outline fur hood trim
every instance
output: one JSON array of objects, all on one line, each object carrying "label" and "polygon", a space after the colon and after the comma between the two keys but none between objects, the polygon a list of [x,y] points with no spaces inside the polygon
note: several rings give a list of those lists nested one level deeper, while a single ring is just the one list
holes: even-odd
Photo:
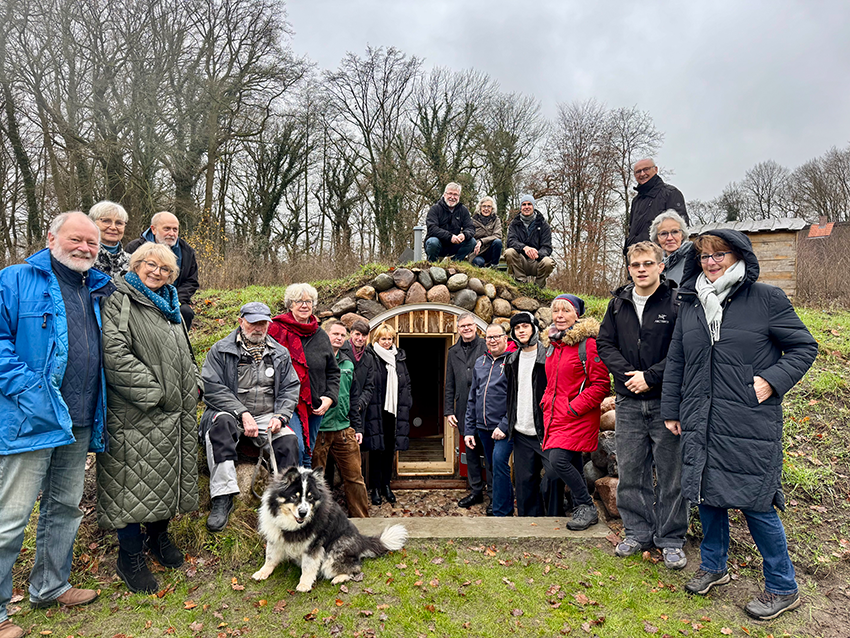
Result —
[{"label": "fur hood trim", "polygon": [[556,345],[559,343],[566,346],[576,345],[586,338],[596,338],[599,332],[600,324],[597,320],[591,317],[586,317],[578,320],[570,330],[567,330],[560,342],[552,340],[552,344]]}]

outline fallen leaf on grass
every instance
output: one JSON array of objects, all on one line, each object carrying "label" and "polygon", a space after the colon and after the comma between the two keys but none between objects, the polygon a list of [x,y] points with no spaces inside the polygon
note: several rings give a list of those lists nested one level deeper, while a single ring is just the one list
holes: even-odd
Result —
[{"label": "fallen leaf on grass", "polygon": [[429,582],[429,585],[434,588],[438,587],[439,585],[439,579],[435,578]]},{"label": "fallen leaf on grass", "polygon": [[750,631],[746,628],[747,627],[741,626],[742,631],[748,635],[750,635]]},{"label": "fallen leaf on grass", "polygon": [[22,594],[15,594],[17,595],[13,595],[9,602],[11,603],[15,603],[20,602],[24,599]]},{"label": "fallen leaf on grass", "polygon": [[371,616],[375,613],[373,611],[369,610],[360,610],[360,615],[367,617]]},{"label": "fallen leaf on grass", "polygon": [[231,587],[232,589],[237,591],[241,591],[245,589],[244,585],[238,584],[238,579],[234,576],[231,581]]},{"label": "fallen leaf on grass", "polygon": [[187,610],[193,609],[197,607],[197,603],[196,603],[192,600],[187,600],[183,602],[184,606],[184,609]]},{"label": "fallen leaf on grass", "polygon": [[658,632],[658,628],[647,621],[645,619],[644,624],[644,631],[647,633],[653,634]]},{"label": "fallen leaf on grass", "polygon": [[424,609],[432,613],[435,613],[436,611],[436,607],[434,606],[436,605],[430,604],[424,606]]},{"label": "fallen leaf on grass", "polygon": [[726,635],[730,635],[733,633],[731,629],[727,627],[722,627],[720,631],[720,633]]},{"label": "fallen leaf on grass", "polygon": [[[277,613],[281,613],[287,605],[287,602],[284,600],[280,600],[274,605],[273,610],[273,612]],[[216,615],[215,612],[214,615]]]},{"label": "fallen leaf on grass", "polygon": [[319,609],[315,607],[312,611],[302,617],[306,621],[312,621],[316,619],[318,615],[319,611]]},{"label": "fallen leaf on grass", "polygon": [[573,594],[574,599],[575,599],[578,603],[582,605],[586,605],[590,603],[590,599],[583,593]]},{"label": "fallen leaf on grass", "polygon": [[345,604],[345,602],[344,601],[340,599],[336,599],[335,601],[335,605],[337,606],[341,606]]},{"label": "fallen leaf on grass", "polygon": [[152,621],[149,620],[145,622],[145,629],[150,629],[152,625]]},{"label": "fallen leaf on grass", "polygon": [[197,621],[190,624],[189,627],[192,632],[199,632],[203,629],[204,625],[202,622],[197,622]]},{"label": "fallen leaf on grass", "polygon": [[438,565],[444,563],[444,558],[440,557],[437,557],[431,560],[431,564]]},{"label": "fallen leaf on grass", "polygon": [[515,583],[514,583],[507,578],[508,577],[503,577],[502,582],[507,585],[509,589],[514,590],[516,589]]},{"label": "fallen leaf on grass", "polygon": [[517,617],[522,616],[524,612],[520,609],[516,608],[511,610],[511,615]]}]

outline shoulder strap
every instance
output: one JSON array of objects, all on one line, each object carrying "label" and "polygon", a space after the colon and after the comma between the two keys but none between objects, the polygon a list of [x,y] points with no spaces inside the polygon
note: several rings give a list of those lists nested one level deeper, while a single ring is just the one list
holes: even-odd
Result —
[{"label": "shoulder strap", "polygon": [[578,346],[578,354],[584,373],[584,378],[580,387],[579,392],[580,393],[584,390],[588,377],[586,362],[587,358],[587,348],[586,344],[587,338],[581,340]]},{"label": "shoulder strap", "polygon": [[123,333],[127,332],[128,328],[129,321],[130,305],[130,300],[129,295],[125,294],[123,297],[121,310],[119,318],[119,331]]}]

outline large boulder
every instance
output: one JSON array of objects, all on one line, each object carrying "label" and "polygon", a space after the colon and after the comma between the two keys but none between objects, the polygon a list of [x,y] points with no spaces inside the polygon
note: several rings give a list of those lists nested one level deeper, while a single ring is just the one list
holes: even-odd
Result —
[{"label": "large boulder", "polygon": [[509,301],[499,298],[497,298],[492,301],[494,314],[501,317],[510,317],[512,313],[513,309]]},{"label": "large boulder", "polygon": [[607,472],[608,464],[608,456],[615,453],[615,433],[611,431],[600,432],[598,439],[598,446],[596,450],[591,453],[591,460],[597,467]]},{"label": "large boulder", "polygon": [[619,477],[619,474],[617,457],[616,453],[608,454],[607,460],[607,464],[606,471],[609,476]]},{"label": "large boulder", "polygon": [[410,269],[404,268],[398,268],[393,271],[392,276],[395,284],[399,289],[406,290],[411,286],[416,279],[415,274]]},{"label": "large boulder", "polygon": [[495,317],[491,322],[503,325],[507,335],[510,331],[510,322],[509,318],[505,317]]},{"label": "large boulder", "polygon": [[550,308],[546,307],[540,307],[535,314],[535,316],[539,323],[541,330],[544,330],[549,327],[552,323],[552,313]]},{"label": "large boulder", "polygon": [[357,300],[353,297],[344,297],[340,299],[332,306],[331,311],[335,316],[340,316],[344,314],[356,311],[357,307]]},{"label": "large boulder", "polygon": [[372,284],[376,291],[381,292],[385,291],[393,287],[395,283],[392,276],[387,273],[381,273],[373,280]]},{"label": "large boulder", "polygon": [[340,321],[350,330],[353,323],[360,320],[369,322],[364,316],[352,312],[344,314],[340,317]]},{"label": "large boulder", "polygon": [[491,283],[487,283],[484,287],[485,293],[491,300],[495,298],[497,294],[496,287]]},{"label": "large boulder", "polygon": [[493,315],[493,308],[491,300],[485,295],[478,296],[478,298],[474,307],[474,313],[489,324],[491,322]]},{"label": "large boulder", "polygon": [[436,285],[427,291],[427,302],[449,304],[451,303],[451,295],[448,289],[445,285],[439,284],[441,285]]},{"label": "large boulder", "polygon": [[421,270],[418,274],[418,279],[419,283],[423,285],[426,290],[431,288],[435,284],[432,278],[429,270]]},{"label": "large boulder", "polygon": [[518,297],[512,301],[513,306],[519,310],[532,312],[533,313],[540,308],[540,303],[536,300],[532,298],[528,297]]},{"label": "large boulder", "polygon": [[457,291],[452,298],[452,303],[457,306],[470,311],[474,311],[478,297],[472,290],[465,288],[464,289]]},{"label": "large boulder", "polygon": [[600,431],[611,431],[615,430],[616,418],[616,410],[610,410],[602,413],[600,421]]},{"label": "large boulder", "polygon": [[615,409],[616,403],[616,398],[613,396],[609,396],[604,398],[600,406],[602,413],[604,413]]},{"label": "large boulder", "polygon": [[619,511],[617,505],[616,493],[617,493],[618,478],[611,476],[607,476],[597,480],[595,483],[597,496],[601,501],[609,516],[616,518],[620,517]]},{"label": "large boulder", "polygon": [[467,287],[469,279],[468,275],[464,273],[458,273],[453,275],[448,279],[447,284],[448,289],[452,292],[455,292]]},{"label": "large boulder", "polygon": [[468,279],[467,287],[474,291],[477,295],[484,295],[485,291],[483,282],[479,279],[474,277]]},{"label": "large boulder", "polygon": [[355,296],[357,299],[374,300],[376,297],[376,291],[374,287],[369,285],[364,285],[355,292]]},{"label": "large boulder", "polygon": [[427,290],[419,281],[413,283],[407,291],[405,303],[409,304],[418,303],[423,303],[427,301]]},{"label": "large boulder", "polygon": [[360,299],[357,303],[357,307],[358,313],[367,319],[367,321],[384,312],[385,310],[384,306],[376,301]]},{"label": "large boulder", "polygon": [[498,293],[499,297],[508,301],[512,301],[515,296],[507,287],[501,286],[498,289]]},{"label": "large boulder", "polygon": [[403,304],[405,300],[405,291],[394,287],[388,290],[381,292],[378,296],[381,303],[386,309],[391,309]]},{"label": "large boulder", "polygon": [[448,276],[445,269],[441,267],[437,266],[431,266],[428,271],[432,280],[436,284],[447,284]]},{"label": "large boulder", "polygon": [[584,466],[584,475],[589,492],[593,493],[595,486],[595,482],[599,479],[605,476],[605,472],[594,465],[592,461],[588,461]]}]

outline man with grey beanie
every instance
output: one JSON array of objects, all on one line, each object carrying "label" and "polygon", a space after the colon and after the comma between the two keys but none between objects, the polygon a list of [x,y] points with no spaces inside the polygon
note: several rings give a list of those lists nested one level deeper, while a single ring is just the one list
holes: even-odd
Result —
[{"label": "man with grey beanie", "polygon": [[521,196],[520,213],[514,217],[509,226],[505,256],[510,273],[517,281],[535,283],[540,287],[545,287],[548,276],[554,271],[555,263],[551,256],[552,251],[551,228],[543,216],[535,207],[536,202],[533,196],[528,194]]},{"label": "man with grey beanie", "polygon": [[242,306],[236,329],[212,346],[202,367],[206,408],[200,422],[200,435],[205,444],[210,474],[211,512],[207,520],[208,530],[215,532],[223,530],[234,506],[233,496],[239,493],[235,465],[238,441],[244,436],[257,447],[263,447],[269,440],[279,468],[298,464],[299,455],[297,437],[288,424],[296,405],[300,389],[300,382],[291,361],[289,351],[268,335],[271,313],[267,305],[260,302],[251,302]]}]

